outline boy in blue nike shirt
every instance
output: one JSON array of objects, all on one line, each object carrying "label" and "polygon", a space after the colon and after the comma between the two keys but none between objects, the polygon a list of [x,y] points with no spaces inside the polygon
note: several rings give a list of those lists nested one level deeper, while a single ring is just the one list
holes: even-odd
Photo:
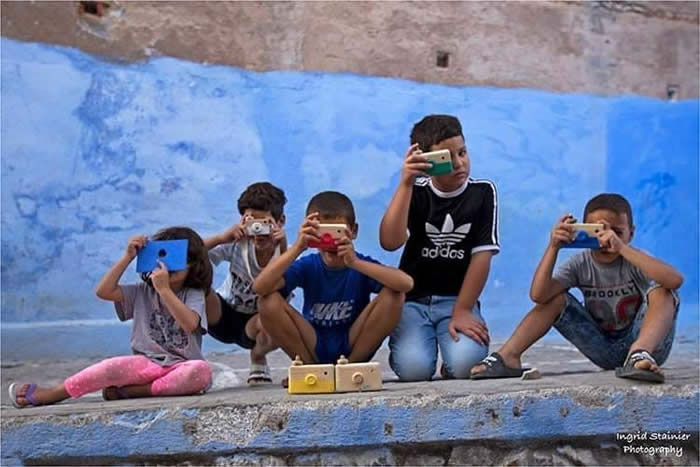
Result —
[{"label": "boy in blue nike shirt", "polygon": [[[300,228],[297,240],[287,251],[271,262],[256,278],[252,288],[260,297],[258,303],[259,315],[267,334],[293,359],[298,354],[305,363],[334,363],[344,354],[350,362],[362,362],[370,360],[383,341],[391,332],[399,320],[405,295],[413,286],[413,280],[409,275],[395,268],[382,265],[372,258],[356,253],[352,241],[357,236],[358,228],[352,203],[344,194],[328,191],[315,195],[308,204],[305,221]],[[322,224],[346,224],[346,234],[337,241],[337,249],[320,251],[297,259],[309,246],[309,241],[320,241],[318,227]],[[298,313],[283,297],[299,286],[304,292],[303,316]],[[379,294],[370,301],[371,293]]]}]

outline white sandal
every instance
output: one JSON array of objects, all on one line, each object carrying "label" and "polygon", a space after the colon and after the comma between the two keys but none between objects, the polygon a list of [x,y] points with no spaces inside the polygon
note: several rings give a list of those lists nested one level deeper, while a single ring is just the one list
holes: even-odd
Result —
[{"label": "white sandal", "polygon": [[263,365],[257,364],[250,364],[250,370],[247,382],[250,385],[262,385],[272,383],[269,366],[267,364]]}]

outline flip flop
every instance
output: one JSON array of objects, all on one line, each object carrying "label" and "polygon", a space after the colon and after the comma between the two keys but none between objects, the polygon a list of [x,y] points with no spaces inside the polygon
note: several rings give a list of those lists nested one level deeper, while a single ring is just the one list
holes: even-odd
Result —
[{"label": "flip flop", "polygon": [[8,392],[12,403],[15,408],[20,409],[30,406],[38,406],[43,405],[33,398],[33,394],[37,387],[37,385],[33,383],[30,383],[24,396],[30,404],[22,405],[17,402],[17,391],[21,388],[22,384],[18,383],[13,383],[8,387]]},{"label": "flip flop", "polygon": [[636,368],[635,364],[640,361],[645,360],[652,362],[654,365],[659,366],[653,357],[647,350],[641,349],[637,349],[630,354],[625,361],[624,365],[615,369],[615,373],[616,377],[636,380],[657,383],[664,383],[665,379],[664,375],[650,370]]},{"label": "flip flop", "polygon": [[520,378],[525,371],[529,370],[529,368],[515,368],[507,367],[501,355],[497,352],[493,352],[476,365],[485,365],[486,369],[481,372],[470,376],[472,380],[504,378]]},{"label": "flip flop", "polygon": [[247,382],[250,385],[260,385],[272,383],[272,379],[270,375],[270,370],[267,364],[263,365],[257,364],[250,364],[250,370]]}]

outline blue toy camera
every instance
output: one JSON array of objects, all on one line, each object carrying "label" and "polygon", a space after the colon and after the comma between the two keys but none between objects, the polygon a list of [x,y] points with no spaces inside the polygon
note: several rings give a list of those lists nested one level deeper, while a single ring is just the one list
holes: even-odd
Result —
[{"label": "blue toy camera", "polygon": [[144,247],[138,253],[137,257],[136,272],[150,272],[158,267],[157,260],[165,264],[169,271],[185,270],[187,266],[187,261],[188,239],[179,239],[176,240],[148,241]]},{"label": "blue toy camera", "polygon": [[603,224],[570,224],[575,230],[575,239],[570,243],[566,243],[562,244],[561,248],[579,248],[600,249],[600,245],[596,235],[605,228]]}]

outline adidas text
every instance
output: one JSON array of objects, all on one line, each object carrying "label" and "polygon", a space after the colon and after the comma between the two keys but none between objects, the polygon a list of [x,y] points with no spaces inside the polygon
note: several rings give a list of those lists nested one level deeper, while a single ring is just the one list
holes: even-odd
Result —
[{"label": "adidas text", "polygon": [[421,256],[425,258],[435,259],[439,257],[447,259],[464,259],[465,254],[465,250],[461,249],[452,249],[452,247],[448,245],[448,246],[440,248],[440,247],[429,248],[425,247],[422,249]]}]

